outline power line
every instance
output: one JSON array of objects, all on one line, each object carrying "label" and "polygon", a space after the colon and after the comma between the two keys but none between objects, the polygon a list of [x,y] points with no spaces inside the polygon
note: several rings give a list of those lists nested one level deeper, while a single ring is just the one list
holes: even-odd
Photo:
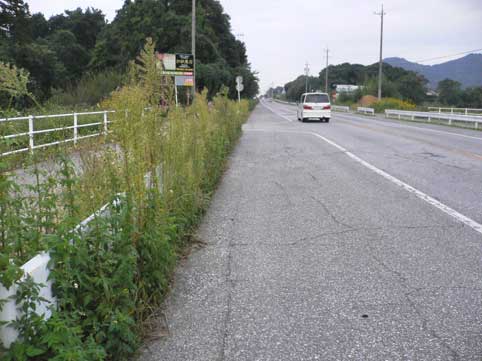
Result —
[{"label": "power line", "polygon": [[414,61],[418,63],[429,61],[441,59],[448,58],[460,55],[462,55],[475,52],[482,51],[482,49],[476,49],[468,51],[467,51],[450,55],[448,55],[437,57],[421,60],[420,60]]}]

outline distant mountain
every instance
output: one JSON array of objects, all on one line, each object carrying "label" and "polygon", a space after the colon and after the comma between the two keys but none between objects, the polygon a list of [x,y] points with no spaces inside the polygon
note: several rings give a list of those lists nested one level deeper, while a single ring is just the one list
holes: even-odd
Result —
[{"label": "distant mountain", "polygon": [[403,58],[393,57],[384,59],[384,62],[396,67],[400,67],[407,70],[414,71],[426,77],[429,81],[429,87],[433,89],[437,87],[438,82],[447,78],[460,82],[463,87],[482,86],[482,54],[471,54],[458,59],[435,65],[425,65],[411,62]]}]

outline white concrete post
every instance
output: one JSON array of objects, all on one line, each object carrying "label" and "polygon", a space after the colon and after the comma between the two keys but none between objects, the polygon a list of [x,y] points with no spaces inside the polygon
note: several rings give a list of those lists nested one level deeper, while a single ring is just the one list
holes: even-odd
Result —
[{"label": "white concrete post", "polygon": [[108,122],[107,111],[104,111],[103,117],[104,125],[104,132],[106,136],[108,132]]},{"label": "white concrete post", "polygon": [[29,115],[29,144],[30,152],[33,153],[34,147],[34,117],[33,115]]},{"label": "white concrete post", "polygon": [[77,113],[74,113],[73,116],[74,118],[73,133],[74,144],[77,144],[78,132],[78,118]]}]

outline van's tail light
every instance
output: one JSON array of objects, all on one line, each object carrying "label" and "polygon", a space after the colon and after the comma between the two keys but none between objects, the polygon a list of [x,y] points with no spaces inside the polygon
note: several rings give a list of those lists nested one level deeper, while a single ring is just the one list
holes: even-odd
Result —
[{"label": "van's tail light", "polygon": [[331,106],[329,105],[325,106],[322,108],[325,110],[330,110],[331,108]]},{"label": "van's tail light", "polygon": [[305,110],[313,110],[313,107],[308,105],[304,105],[303,108]]}]

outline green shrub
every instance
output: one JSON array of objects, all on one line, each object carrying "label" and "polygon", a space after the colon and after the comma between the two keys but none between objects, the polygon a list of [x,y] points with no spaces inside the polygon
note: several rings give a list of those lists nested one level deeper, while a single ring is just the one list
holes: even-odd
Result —
[{"label": "green shrub", "polygon": [[[191,107],[175,107],[172,103],[172,86],[159,87],[160,79],[154,55],[154,45],[149,40],[136,65],[132,65],[127,86],[115,91],[103,105],[115,110],[112,139],[118,148],[106,147],[101,136],[95,150],[84,156],[83,175],[77,175],[71,162],[65,157],[59,158],[58,172],[48,176],[35,169],[36,183],[24,190],[4,173],[0,173],[0,282],[6,286],[16,283],[21,291],[17,295],[16,303],[25,310],[24,317],[12,324],[23,336],[1,355],[6,360],[130,360],[140,343],[143,322],[163,299],[178,253],[192,234],[223,171],[226,159],[241,133],[241,126],[249,114],[248,101],[236,102],[228,100],[226,89],[208,105],[207,92],[198,95]],[[38,287],[28,279],[21,281],[19,266],[39,251],[50,249],[53,283],[58,306],[48,321],[36,315],[34,300],[38,300]],[[89,226],[89,232],[71,231],[83,219],[104,204],[112,204],[104,217],[96,216]],[[170,110],[159,107],[161,98],[171,103]]]},{"label": "green shrub", "polygon": [[45,107],[60,106],[73,108],[97,105],[113,91],[123,83],[123,77],[120,72],[112,70],[107,70],[97,73],[87,74],[81,78],[79,82],[71,85],[64,89],[54,89],[52,96],[47,102]]},{"label": "green shrub", "polygon": [[409,110],[414,110],[416,107],[416,105],[412,103],[398,99],[394,98],[383,98],[380,100],[375,102],[372,106],[375,110],[375,112],[380,113],[384,112],[386,109]]}]

